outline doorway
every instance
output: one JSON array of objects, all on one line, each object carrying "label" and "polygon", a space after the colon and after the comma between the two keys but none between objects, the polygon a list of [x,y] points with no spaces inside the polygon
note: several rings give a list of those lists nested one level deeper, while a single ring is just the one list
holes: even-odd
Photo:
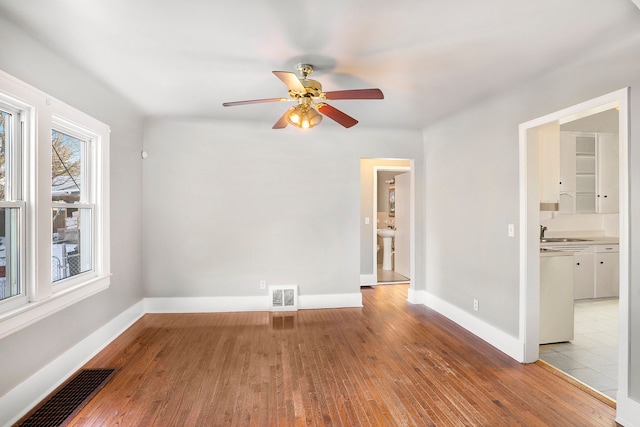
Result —
[{"label": "doorway", "polygon": [[540,179],[539,169],[540,165],[537,129],[561,126],[565,124],[613,109],[618,109],[619,115],[618,131],[619,149],[618,159],[619,213],[617,228],[619,239],[619,297],[618,320],[618,371],[617,376],[618,390],[627,393],[628,359],[628,296],[629,264],[628,171],[628,89],[623,89],[545,116],[520,125],[520,267],[521,272],[520,283],[520,335],[523,346],[523,360],[527,363],[533,362],[539,359],[540,325],[540,242],[541,220],[540,207],[541,195],[547,193]]},{"label": "doorway", "polygon": [[374,240],[374,248],[375,284],[389,284],[408,283],[411,275],[411,235],[410,231],[411,223],[411,181],[410,166],[375,166],[374,171],[374,209],[373,216],[376,227],[376,236]]}]

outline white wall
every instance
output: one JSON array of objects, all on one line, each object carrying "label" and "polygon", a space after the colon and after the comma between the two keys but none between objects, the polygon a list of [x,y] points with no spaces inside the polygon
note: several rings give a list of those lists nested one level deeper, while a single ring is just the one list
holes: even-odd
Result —
[{"label": "white wall", "polygon": [[[387,130],[359,128],[345,129],[328,122],[306,132],[291,128],[275,131],[269,123],[255,123],[157,119],[149,122],[145,130],[145,149],[150,155],[144,162],[144,278],[145,294],[150,297],[253,296],[266,295],[266,291],[259,289],[259,280],[266,280],[267,285],[298,284],[300,296],[359,293],[361,266],[361,158],[415,158],[422,165],[422,139],[419,131]],[[373,260],[369,244],[369,263]]]},{"label": "white wall", "polygon": [[111,127],[111,243],[112,247],[111,262],[113,275],[109,289],[1,340],[0,346],[0,397],[136,302],[142,298],[141,275],[142,254],[141,247],[141,210],[142,184],[140,151],[142,146],[142,117],[136,108],[92,77],[60,58],[13,24],[0,15],[0,40],[4,41],[0,57],[0,69],[53,96],[60,100],[93,116]]},{"label": "white wall", "polygon": [[[518,238],[507,238],[507,223],[519,224],[518,124],[631,85],[630,196],[632,213],[640,210],[640,149],[640,110],[632,107],[640,104],[640,27],[622,43],[605,47],[605,51],[594,51],[593,55],[554,71],[491,100],[483,101],[424,130],[427,179],[426,241],[427,291],[489,324],[515,337],[518,333],[519,263]],[[629,395],[640,402],[640,275],[633,266],[640,265],[640,227],[635,226],[638,217],[631,214],[631,304],[630,335],[631,348],[629,384]],[[472,312],[472,298],[480,301],[480,312]]]}]

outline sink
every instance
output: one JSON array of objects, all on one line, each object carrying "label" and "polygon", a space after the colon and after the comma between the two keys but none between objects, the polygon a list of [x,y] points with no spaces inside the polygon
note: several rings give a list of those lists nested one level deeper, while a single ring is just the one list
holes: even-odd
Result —
[{"label": "sink", "polygon": [[591,241],[586,239],[570,238],[544,238],[539,240],[542,243],[556,243],[561,242],[559,243],[568,242],[584,242]]},{"label": "sink", "polygon": [[392,270],[392,239],[395,234],[395,230],[388,228],[383,229],[377,229],[377,235],[382,238],[383,242],[383,261],[382,270]]},{"label": "sink", "polygon": [[395,230],[388,228],[384,228],[386,229],[377,229],[377,235],[383,238],[388,237],[394,237],[395,233]]}]

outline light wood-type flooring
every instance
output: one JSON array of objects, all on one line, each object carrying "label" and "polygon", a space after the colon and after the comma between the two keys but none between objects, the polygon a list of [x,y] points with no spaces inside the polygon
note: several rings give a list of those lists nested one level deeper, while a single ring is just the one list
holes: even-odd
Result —
[{"label": "light wood-type flooring", "polygon": [[263,312],[188,314],[147,314],[90,361],[85,368],[117,367],[121,370],[72,421],[73,426],[292,426],[296,425],[379,426],[614,426],[615,410],[536,364],[520,364],[430,309],[407,303],[407,285],[388,285],[362,289],[364,308],[309,310],[278,314]]}]

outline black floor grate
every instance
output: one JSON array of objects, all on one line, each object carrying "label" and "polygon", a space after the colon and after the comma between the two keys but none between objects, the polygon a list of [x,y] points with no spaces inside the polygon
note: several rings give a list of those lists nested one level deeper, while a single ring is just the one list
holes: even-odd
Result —
[{"label": "black floor grate", "polygon": [[31,413],[24,419],[19,422],[16,426],[25,427],[31,426],[44,427],[56,427],[66,425],[99,390],[102,389],[115,373],[117,369],[83,369],[74,377],[50,395]]}]

